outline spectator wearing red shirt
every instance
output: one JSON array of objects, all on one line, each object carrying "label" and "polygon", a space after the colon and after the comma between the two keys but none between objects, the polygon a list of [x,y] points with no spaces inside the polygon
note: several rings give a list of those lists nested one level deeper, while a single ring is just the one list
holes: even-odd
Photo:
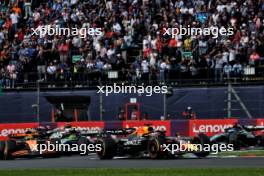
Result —
[{"label": "spectator wearing red shirt", "polygon": [[255,51],[252,51],[254,52],[250,55],[249,62],[250,64],[255,65],[256,65],[256,64],[260,59],[260,58],[259,54]]},{"label": "spectator wearing red shirt", "polygon": [[170,56],[174,56],[176,52],[177,42],[176,38],[174,37],[172,38],[171,38],[168,45],[169,47],[169,52]]}]

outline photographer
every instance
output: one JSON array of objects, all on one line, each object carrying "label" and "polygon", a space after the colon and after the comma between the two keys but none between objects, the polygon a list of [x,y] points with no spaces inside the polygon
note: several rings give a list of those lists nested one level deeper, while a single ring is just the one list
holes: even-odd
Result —
[{"label": "photographer", "polygon": [[196,114],[192,109],[192,107],[188,106],[184,112],[183,111],[182,115],[184,119],[192,120],[196,119]]}]

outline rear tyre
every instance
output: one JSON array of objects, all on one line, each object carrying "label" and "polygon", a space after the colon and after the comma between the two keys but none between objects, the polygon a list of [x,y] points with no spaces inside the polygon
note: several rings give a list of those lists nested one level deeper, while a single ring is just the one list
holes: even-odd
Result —
[{"label": "rear tyre", "polygon": [[117,149],[117,145],[115,141],[110,137],[108,137],[104,138],[98,139],[97,144],[100,144],[101,146],[101,151],[98,151],[97,154],[100,159],[112,159],[116,154]]},{"label": "rear tyre", "polygon": [[[55,153],[50,153],[46,155],[43,155],[43,158],[58,158],[63,154],[60,150],[56,151],[56,148],[54,152]],[[52,138],[54,139],[50,139],[50,140],[45,142],[46,145],[48,145],[48,142],[51,144],[56,146],[57,145],[61,144],[61,140],[58,138]]]},{"label": "rear tyre", "polygon": [[264,135],[263,133],[260,137],[260,140],[259,145],[263,147],[264,147]]},{"label": "rear tyre", "polygon": [[227,143],[232,144],[233,144],[233,146],[235,150],[239,150],[240,148],[239,144],[238,143],[238,134],[235,132],[231,133],[228,137],[228,141],[230,141]]},{"label": "rear tyre", "polygon": [[13,151],[14,153],[16,149],[16,141],[10,140],[6,140],[8,141],[5,141],[4,157],[4,160],[11,160],[15,158],[12,156]]},{"label": "rear tyre", "polygon": [[196,152],[194,153],[197,157],[202,158],[203,158],[209,155],[210,154],[210,150],[204,151],[205,147],[207,148],[212,146],[211,145],[210,139],[207,135],[203,133],[199,133],[193,140],[192,143],[195,144],[201,144],[202,146],[202,151]]},{"label": "rear tyre", "polygon": [[164,157],[163,152],[161,148],[161,145],[165,144],[164,143],[164,139],[161,137],[155,137],[151,139],[150,139],[148,143],[147,150],[150,158],[153,159],[159,159],[163,157]]},{"label": "rear tyre", "polygon": [[5,142],[6,141],[0,141],[0,160],[3,160],[4,158]]},{"label": "rear tyre", "polygon": [[79,154],[82,156],[84,156],[89,154],[88,147],[88,146],[90,143],[88,139],[84,137],[80,137],[77,142],[78,145],[81,149],[81,146],[85,145],[85,149],[86,149],[85,153],[82,153],[85,151],[80,151],[83,152]]}]

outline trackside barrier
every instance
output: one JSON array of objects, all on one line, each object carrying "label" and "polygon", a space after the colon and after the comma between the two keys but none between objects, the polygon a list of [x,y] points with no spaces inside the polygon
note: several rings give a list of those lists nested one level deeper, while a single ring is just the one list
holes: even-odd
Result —
[{"label": "trackside barrier", "polygon": [[[196,120],[167,120],[163,121],[159,120],[153,120],[131,121],[98,121],[72,122],[70,123],[73,127],[82,128],[91,131],[97,131],[104,128],[109,129],[114,129],[138,127],[147,124],[153,125],[154,129],[159,130],[166,130],[166,136],[173,136],[177,133],[182,136],[195,136],[196,134],[201,132],[206,133],[209,137],[215,134],[224,132],[224,129],[230,127],[236,123],[240,123],[244,125],[253,125],[264,126],[264,118],[259,119],[210,119],[204,120],[206,119]],[[21,133],[25,132],[27,128],[35,128],[41,125],[47,125],[51,127],[62,127],[69,123],[62,122],[56,123],[16,123],[0,124],[0,140],[6,139],[9,134]]]},{"label": "trackside barrier", "polygon": [[209,136],[215,135],[215,134],[224,132],[224,129],[231,127],[236,123],[238,123],[238,119],[212,119],[208,120],[189,120],[189,131],[188,136],[194,136],[198,133],[205,133]]}]

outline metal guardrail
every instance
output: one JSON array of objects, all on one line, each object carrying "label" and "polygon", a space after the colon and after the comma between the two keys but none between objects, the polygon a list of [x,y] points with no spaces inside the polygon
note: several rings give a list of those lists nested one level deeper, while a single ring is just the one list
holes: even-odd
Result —
[{"label": "metal guardrail", "polygon": [[97,89],[97,86],[102,85],[110,85],[108,86],[114,85],[114,83],[117,85],[123,85],[121,84],[127,85],[142,86],[140,85],[147,86],[149,85],[152,86],[160,85],[158,86],[166,85],[172,87],[206,87],[223,86],[227,86],[229,82],[230,83],[235,86],[236,85],[264,85],[264,79],[260,78],[240,79],[242,78],[231,78],[230,80],[226,79],[224,79],[220,81],[215,82],[214,80],[210,79],[180,79],[161,81],[163,82],[157,81],[152,81],[148,82],[144,81],[135,82],[125,81],[112,80],[106,81],[69,81],[63,82],[65,81],[61,81],[49,82],[51,81],[36,82],[18,83],[13,87],[4,87],[0,88],[0,90],[3,89],[0,93],[3,92],[11,90],[36,90],[37,88],[42,89],[55,89],[53,90],[60,89],[64,90],[63,89],[67,90],[72,89]]},{"label": "metal guardrail", "polygon": [[[165,79],[163,80],[159,79],[159,74],[156,74],[156,79],[146,79],[142,80],[138,79],[129,80],[125,78],[108,78],[109,76],[108,72],[101,72],[97,71],[91,72],[83,72],[75,74],[69,73],[63,73],[65,74],[56,73],[54,76],[46,75],[46,79],[43,79],[38,80],[39,76],[37,72],[31,73],[26,73],[23,75],[19,75],[16,80],[12,84],[12,80],[9,80],[10,87],[4,84],[3,91],[9,90],[30,89],[37,89],[35,88],[45,89],[93,89],[100,85],[111,85],[114,83],[119,84],[123,83],[127,85],[163,85],[165,84],[172,87],[191,86],[226,86],[229,82],[235,85],[264,85],[264,67],[254,68],[253,74],[249,71],[248,73],[244,73],[238,76],[236,75],[231,75],[230,78],[223,74],[217,77],[211,73],[214,73],[214,70],[208,69],[199,69],[200,74],[193,76],[189,74],[184,73],[177,69],[172,70],[165,74]],[[29,81],[24,81],[26,77]],[[40,77],[44,78],[44,74]],[[2,85],[4,82],[2,80]]]}]

